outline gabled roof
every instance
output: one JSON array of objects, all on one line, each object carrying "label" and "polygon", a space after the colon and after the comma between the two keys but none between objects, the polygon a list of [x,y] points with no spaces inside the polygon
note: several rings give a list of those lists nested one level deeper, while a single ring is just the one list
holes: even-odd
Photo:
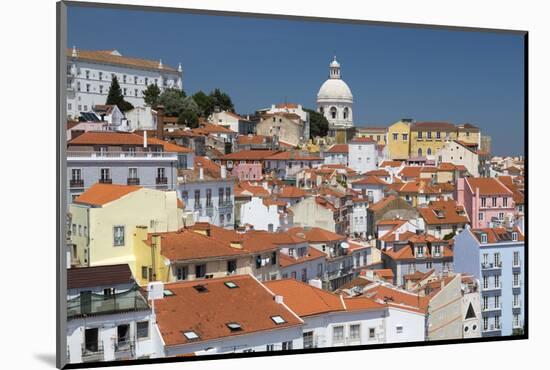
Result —
[{"label": "gabled roof", "polygon": [[367,286],[363,294],[379,302],[385,302],[390,306],[422,313],[426,313],[429,303],[429,297],[422,296],[395,287],[380,283],[371,286]]},{"label": "gabled roof", "polygon": [[477,189],[479,188],[479,192],[481,196],[502,195],[512,195],[512,191],[511,191],[503,184],[495,178],[478,178],[467,177],[465,180],[472,190],[475,195]]},{"label": "gabled roof", "polygon": [[421,166],[407,166],[402,168],[398,174],[398,176],[410,178],[415,178],[419,177],[421,172],[422,168]]},{"label": "gabled roof", "polygon": [[[302,325],[303,321],[299,318],[284,305],[276,302],[272,293],[256,279],[249,275],[240,275],[202,281],[177,282],[165,284],[165,289],[170,290],[173,294],[155,302],[155,309],[158,327],[165,343],[168,347],[237,336],[241,335],[282,329]],[[234,332],[227,326],[228,322],[240,324],[240,330]],[[198,338],[194,339],[189,339],[184,336],[184,332],[194,332]],[[285,321],[277,325],[272,317],[280,316]],[[225,283],[233,282],[238,287],[230,289]],[[194,287],[200,285],[207,289],[201,292]]]},{"label": "gabled roof", "polygon": [[326,153],[348,153],[349,151],[349,146],[346,144],[335,144],[327,150]]},{"label": "gabled roof", "polygon": [[[103,63],[127,66],[141,69],[141,68],[172,72],[177,72],[177,69],[165,64],[162,65],[162,68],[159,68],[159,60],[150,60],[138,58],[122,56],[114,50],[82,50],[78,49],[76,59],[90,61],[98,63]],[[67,49],[67,57],[72,58],[72,49]]]},{"label": "gabled roof", "polygon": [[254,185],[247,181],[240,181],[235,183],[234,188],[234,192],[236,196],[246,196],[248,195],[256,197],[266,197],[270,196],[270,192],[261,185]]},{"label": "gabled roof", "polygon": [[351,139],[349,143],[352,144],[376,144],[377,142],[377,141],[369,137],[356,137],[352,139]]},{"label": "gabled roof", "polygon": [[428,225],[453,224],[465,224],[470,221],[465,211],[464,207],[453,200],[440,200],[438,201],[433,201],[426,207],[419,207],[418,211],[420,215]]},{"label": "gabled roof", "polygon": [[307,196],[308,193],[302,189],[298,188],[294,186],[283,186],[277,194],[278,198],[301,198]]},{"label": "gabled roof", "polygon": [[383,180],[379,177],[375,176],[367,176],[352,182],[352,185],[376,185],[385,186],[389,184]]},{"label": "gabled roof", "polygon": [[384,169],[377,169],[375,170],[369,171],[364,174],[368,176],[389,177],[390,175],[390,173]]},{"label": "gabled roof", "polygon": [[390,160],[385,160],[378,166],[381,167],[400,167],[403,163],[402,161]]},{"label": "gabled roof", "polygon": [[382,209],[388,205],[391,202],[397,199],[398,198],[394,195],[390,195],[383,198],[377,202],[369,205],[369,210],[376,212]]},{"label": "gabled roof", "polygon": [[120,284],[130,284],[135,282],[128,264],[117,264],[115,265],[95,266],[91,267],[73,268],[67,269],[67,289],[73,289],[88,288],[106,286],[112,286]]},{"label": "gabled roof", "polygon": [[120,185],[97,183],[89,188],[83,193],[78,196],[72,203],[81,204],[96,206],[101,206],[119,199],[143,188],[139,186]]},{"label": "gabled roof", "polygon": [[302,257],[297,258],[288,256],[286,254],[282,253],[279,254],[279,265],[284,268],[290,266],[298,264],[302,264],[302,263],[326,257],[326,253],[323,252],[317,249],[312,247],[308,247],[308,250],[306,255]]},{"label": "gabled roof", "polygon": [[471,229],[472,234],[481,242],[481,235],[486,233],[487,237],[487,243],[512,242],[512,232],[516,232],[518,237],[518,241],[524,241],[524,236],[522,232],[516,227],[510,230],[502,227],[496,228]]},{"label": "gabled roof", "polygon": [[[130,132],[97,131],[87,131],[66,143],[68,146],[87,145],[87,146],[94,145],[118,146],[125,145],[142,146],[144,141],[143,136]],[[189,153],[193,151],[191,149],[152,137],[147,137],[147,145],[162,146],[166,152],[176,152]]]},{"label": "gabled roof", "polygon": [[311,227],[307,228],[299,227],[294,227],[287,230],[287,233],[295,235],[302,237],[311,243],[318,243],[329,242],[342,241],[346,239],[346,236],[337,234],[327,230],[317,227]]}]

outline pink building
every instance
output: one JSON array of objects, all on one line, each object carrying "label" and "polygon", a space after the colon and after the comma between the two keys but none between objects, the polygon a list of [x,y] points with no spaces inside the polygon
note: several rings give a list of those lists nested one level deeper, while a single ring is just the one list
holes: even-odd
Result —
[{"label": "pink building", "polygon": [[515,216],[515,206],[513,198],[513,193],[501,182],[495,178],[475,178],[467,177],[458,179],[455,197],[459,204],[463,205],[471,221],[471,227],[474,229],[491,227],[491,223],[495,226],[508,222]]},{"label": "pink building", "polygon": [[262,180],[262,165],[259,163],[239,163],[233,167],[233,175],[237,177],[239,181],[252,180]]}]

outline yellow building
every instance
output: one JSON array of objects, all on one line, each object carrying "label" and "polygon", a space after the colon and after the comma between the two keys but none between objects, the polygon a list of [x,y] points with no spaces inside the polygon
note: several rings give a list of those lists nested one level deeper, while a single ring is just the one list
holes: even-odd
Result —
[{"label": "yellow building", "polygon": [[465,142],[479,144],[480,136],[480,129],[470,124],[456,125],[445,122],[418,122],[411,125],[411,134],[410,157],[432,157],[444,146],[446,142],[456,140],[461,140]]},{"label": "yellow building", "polygon": [[405,160],[409,158],[410,146],[411,124],[411,120],[401,120],[393,124],[388,127],[387,138],[388,154],[390,159],[395,160]]},{"label": "yellow building", "polygon": [[77,266],[91,266],[127,263],[130,267],[134,276],[138,276],[141,271],[137,268],[134,244],[134,235],[137,227],[145,227],[156,232],[175,231],[183,227],[183,204],[177,200],[176,191],[165,191],[143,188],[138,186],[115,185],[98,183],[92,186],[78,197],[70,207],[69,211],[71,215],[71,241],[75,246],[71,253],[71,258]]},{"label": "yellow building", "polygon": [[356,137],[368,137],[376,141],[378,145],[387,145],[387,137],[388,127],[356,127]]},{"label": "yellow building", "polygon": [[458,132],[458,140],[467,143],[473,144],[477,144],[477,148],[481,148],[481,136],[480,129],[477,127],[468,123],[457,126]]}]

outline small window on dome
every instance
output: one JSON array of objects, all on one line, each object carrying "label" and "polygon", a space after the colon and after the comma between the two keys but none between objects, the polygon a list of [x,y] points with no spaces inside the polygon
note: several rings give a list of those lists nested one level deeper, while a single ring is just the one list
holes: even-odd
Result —
[{"label": "small window on dome", "polygon": [[334,107],[331,107],[330,111],[331,117],[332,119],[336,119],[337,111],[338,110]]},{"label": "small window on dome", "polygon": [[348,115],[349,111],[347,107],[345,109],[344,107],[343,117],[344,119],[348,119]]}]

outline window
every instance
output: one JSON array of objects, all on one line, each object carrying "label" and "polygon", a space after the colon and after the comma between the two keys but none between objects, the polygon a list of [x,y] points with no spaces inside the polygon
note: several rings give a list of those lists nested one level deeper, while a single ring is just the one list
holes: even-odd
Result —
[{"label": "window", "polygon": [[374,328],[369,328],[369,340],[375,339],[376,331],[376,329]]},{"label": "window", "polygon": [[274,316],[271,317],[271,318],[274,323],[278,325],[286,323],[286,321],[282,316],[278,315]]},{"label": "window", "polygon": [[489,285],[489,284],[488,280],[489,282],[488,276],[483,276],[483,289],[488,289]]},{"label": "window", "polygon": [[343,118],[346,119],[348,118],[349,111],[347,107],[345,108],[344,109],[343,114]]},{"label": "window", "polygon": [[492,197],[492,207],[497,207],[497,197]]},{"label": "window", "polygon": [[419,148],[418,151],[418,157],[422,157],[422,148]]},{"label": "window", "polygon": [[432,267],[432,262],[426,262],[426,269],[431,269]]},{"label": "window", "polygon": [[397,141],[398,139],[398,133],[393,133],[392,137],[393,135],[393,140]]},{"label": "window", "polygon": [[108,182],[110,179],[110,169],[108,168],[101,168],[100,173],[100,182]]},{"label": "window", "polygon": [[134,76],[134,84],[138,84],[138,77],[136,76]]},{"label": "window", "polygon": [[89,79],[90,75],[90,71],[88,69],[87,71],[86,69],[85,74],[86,79]]},{"label": "window", "polygon": [[519,273],[514,273],[513,276],[513,286],[515,287],[519,287],[520,283],[520,277]]},{"label": "window", "polygon": [[224,284],[227,288],[232,289],[238,288],[238,285],[232,281],[228,281],[224,282]]},{"label": "window", "polygon": [[419,131],[417,137],[418,139],[422,140],[422,133],[423,132]]},{"label": "window", "polygon": [[138,97],[138,89],[134,89],[135,96]]},{"label": "window", "polygon": [[124,239],[125,227],[123,226],[114,226],[113,228],[113,232],[114,246],[123,246],[124,244]]},{"label": "window", "polygon": [[317,266],[317,276],[320,277],[323,275],[323,264],[321,263],[320,262]]},{"label": "window", "polygon": [[397,334],[403,333],[403,326],[399,325],[400,326],[396,326],[396,333],[399,333]]},{"label": "window", "polygon": [[176,269],[176,280],[186,280],[187,278],[187,267],[183,266],[177,266]]},{"label": "window", "polygon": [[418,257],[422,257],[423,255],[423,246],[417,246],[416,249],[416,256]]},{"label": "window", "polygon": [[219,201],[219,205],[222,205],[223,203],[224,194],[224,190],[223,188],[219,188],[219,192],[218,197]]},{"label": "window", "polygon": [[499,220],[503,220],[504,218],[504,212],[499,212],[498,216]]},{"label": "window", "polygon": [[68,110],[72,110],[72,104],[70,103],[68,103]]},{"label": "window", "polygon": [[513,254],[513,266],[519,266],[519,251],[514,251]]},{"label": "window", "polygon": [[227,270],[228,274],[232,274],[236,273],[237,269],[237,260],[228,260],[227,263]]},{"label": "window", "polygon": [[486,207],[486,197],[482,197],[481,200],[481,207]]},{"label": "window", "polygon": [[129,173],[128,178],[131,179],[137,179],[138,177],[137,168],[129,168]]},{"label": "window", "polygon": [[75,181],[80,181],[82,179],[81,176],[81,169],[72,169],[71,172],[72,176],[72,180]]},{"label": "window", "polygon": [[141,275],[142,279],[148,279],[148,267],[146,266],[142,266],[141,269]]},{"label": "window", "polygon": [[501,265],[500,253],[496,252],[498,253],[494,253],[494,263],[496,267],[502,266]]},{"label": "window", "polygon": [[99,91],[102,95],[103,93],[103,85],[99,85]]},{"label": "window", "polygon": [[291,273],[291,277],[292,279],[296,279],[296,271],[292,271]]},{"label": "window", "polygon": [[493,279],[494,279],[494,287],[496,288],[500,288],[501,286],[501,276],[499,275],[495,275]]},{"label": "window", "polygon": [[291,341],[284,341],[286,342],[282,342],[282,350],[292,350],[293,346],[293,342]]},{"label": "window", "polygon": [[149,336],[149,321],[144,321],[140,322],[137,322],[136,325],[137,338],[139,339],[148,338]]},{"label": "window", "polygon": [[103,79],[103,72],[99,72],[98,75],[98,79],[101,80]]},{"label": "window", "polygon": [[[81,83],[79,82],[77,82],[77,91],[81,91]],[[79,109],[80,111],[80,108]]]},{"label": "window", "polygon": [[519,307],[520,305],[520,295],[518,294],[514,294],[513,297],[513,307]]},{"label": "window", "polygon": [[408,134],[404,133],[402,135],[402,139],[403,141],[407,141],[408,137]]},{"label": "window", "polygon": [[483,317],[483,330],[486,331],[488,330],[488,326],[489,318],[487,317]]},{"label": "window", "polygon": [[508,206],[508,197],[503,197],[503,206],[506,207]]},{"label": "window", "polygon": [[428,148],[427,151],[427,155],[431,155],[432,153],[432,152],[431,148]]},{"label": "window", "polygon": [[333,342],[342,342],[344,339],[344,326],[337,326],[333,327]]},{"label": "window", "polygon": [[360,340],[360,324],[352,324],[354,325],[350,325],[350,327],[349,338],[352,340]]},{"label": "window", "polygon": [[193,331],[186,331],[188,332],[183,332],[183,335],[187,338],[185,339],[191,340],[195,340],[199,339],[199,335]]},{"label": "window", "polygon": [[[90,92],[90,84],[86,84],[86,92]],[[86,108],[85,110],[87,110]]]},{"label": "window", "polygon": [[301,274],[301,278],[302,282],[307,282],[307,268],[303,268]]},{"label": "window", "polygon": [[149,83],[147,76],[144,81],[145,81],[145,85],[148,85],[148,81]]},{"label": "window", "polygon": [[481,243],[486,244],[487,242],[487,235],[486,233],[482,233],[481,236]]},{"label": "window", "polygon": [[274,351],[274,346],[273,344],[270,344],[266,345],[266,351]]},{"label": "window", "polygon": [[500,329],[500,315],[498,315],[494,317],[495,329]]},{"label": "window", "polygon": [[442,132],[438,131],[436,133],[436,139],[441,139],[441,133]]},{"label": "window", "polygon": [[224,214],[220,214],[219,217],[219,222],[221,226],[225,225],[225,218]]},{"label": "window", "polygon": [[500,307],[500,297],[501,296],[498,295],[494,296],[493,305],[493,306],[495,309],[499,309]]},{"label": "window", "polygon": [[212,207],[212,190],[210,189],[206,189],[206,207]]},{"label": "window", "polygon": [[272,265],[276,265],[277,263],[277,253],[275,250],[273,253],[272,251],[271,259],[271,263]]},{"label": "window", "polygon": [[123,76],[123,83],[126,83],[126,77],[128,76],[124,75]]},{"label": "window", "polygon": [[310,332],[304,332],[303,335],[303,348],[305,349],[309,348],[313,348],[313,343],[314,345],[313,338],[313,331],[308,331]]},{"label": "window", "polygon": [[85,105],[84,106],[84,111],[88,111],[87,107],[89,106]]},{"label": "window", "polygon": [[127,88],[124,88],[123,91],[123,95],[126,96],[127,96]]},{"label": "window", "polygon": [[432,133],[431,132],[427,132],[427,138],[430,139],[432,138]]},{"label": "window", "polygon": [[195,265],[195,274],[196,278],[201,278],[205,277],[206,273],[206,264],[202,264],[198,265]]},{"label": "window", "polygon": [[225,204],[230,203],[231,199],[231,189],[230,187],[226,187],[225,192]]},{"label": "window", "polygon": [[[436,245],[432,248],[434,248],[434,253],[433,251],[434,256],[439,257],[441,254],[441,246],[437,245]],[[439,232],[441,232],[441,229],[439,229]]]},{"label": "window", "polygon": [[482,308],[483,310],[487,310],[489,307],[489,297],[487,296],[483,296],[483,303]]},{"label": "window", "polygon": [[330,115],[332,119],[336,119],[337,113],[337,109],[335,107],[331,107],[330,110]]},{"label": "window", "polygon": [[520,327],[520,318],[519,314],[514,314],[513,317],[513,327],[516,328]]},{"label": "window", "polygon": [[194,191],[194,208],[197,209],[201,208],[200,205],[200,190],[198,189]]}]

